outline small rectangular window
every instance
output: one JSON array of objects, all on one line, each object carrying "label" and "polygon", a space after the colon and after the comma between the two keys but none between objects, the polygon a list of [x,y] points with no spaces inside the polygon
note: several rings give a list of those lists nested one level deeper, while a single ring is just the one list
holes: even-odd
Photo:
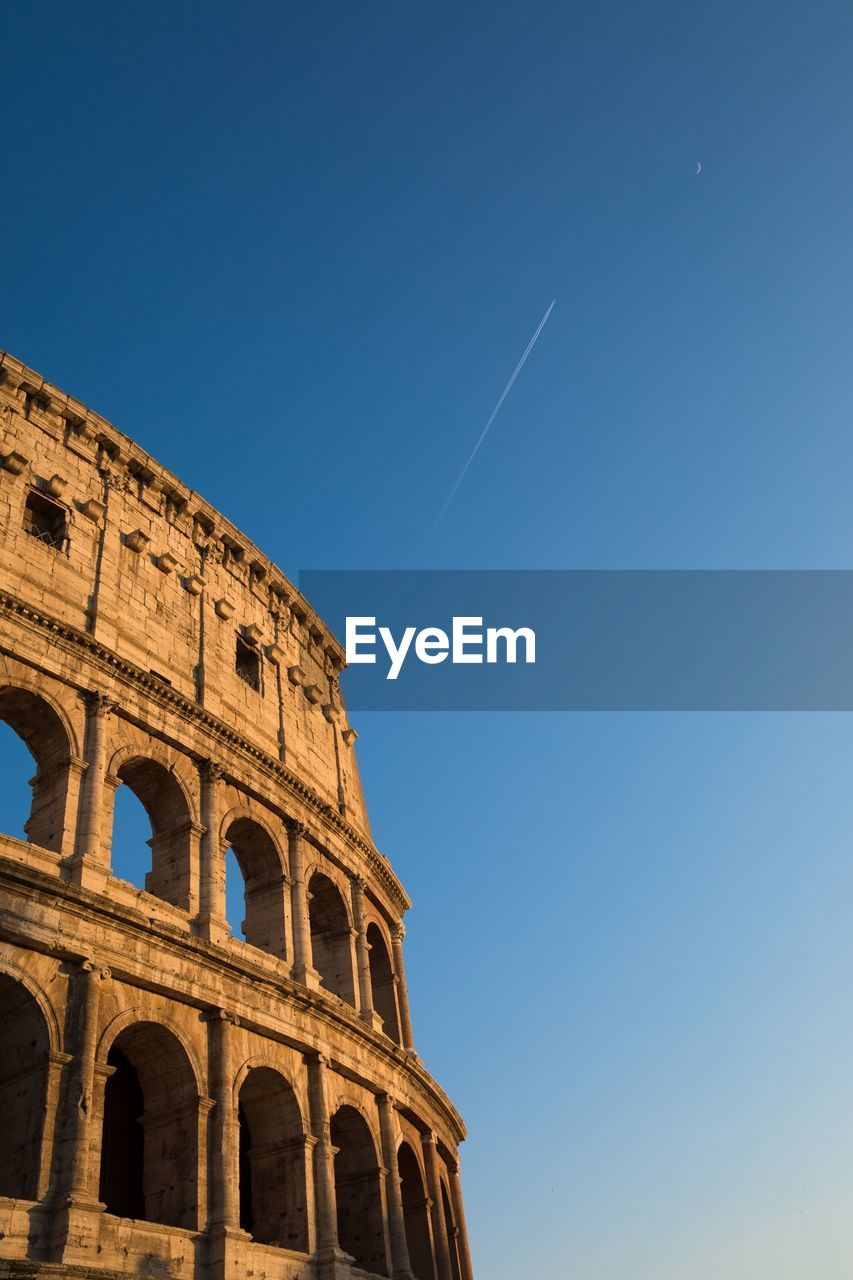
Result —
[{"label": "small rectangular window", "polygon": [[246,643],[239,635],[236,640],[236,672],[239,677],[252,688],[260,693],[261,686],[260,659],[258,651]]},{"label": "small rectangular window", "polygon": [[36,490],[31,490],[27,496],[23,526],[26,532],[52,549],[61,550],[65,545],[67,538],[67,509]]}]

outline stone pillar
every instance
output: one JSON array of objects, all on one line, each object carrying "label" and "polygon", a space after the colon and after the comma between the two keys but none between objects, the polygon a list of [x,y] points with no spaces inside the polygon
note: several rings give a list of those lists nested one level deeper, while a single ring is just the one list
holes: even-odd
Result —
[{"label": "stone pillar", "polygon": [[102,982],[109,977],[109,971],[98,967],[89,960],[80,965],[75,983],[75,998],[77,1022],[77,1050],[72,1068],[72,1081],[69,1100],[70,1135],[70,1152],[68,1182],[69,1200],[81,1204],[94,1204],[97,1200],[97,1189],[91,1185],[94,1180],[90,1175],[90,1151],[93,1145],[92,1122],[100,1001]]},{"label": "stone pillar", "polygon": [[66,776],[66,784],[65,809],[62,838],[61,851],[63,858],[72,859],[75,851],[77,824],[79,819],[81,797],[86,771],[86,760],[76,757],[71,757],[68,762]]},{"label": "stone pillar", "polygon": [[[313,1256],[317,1251],[317,1223],[316,1194],[314,1170],[314,1152],[318,1142],[311,1132],[305,1132],[304,1137],[305,1151],[303,1173],[304,1177],[307,1235],[307,1252]],[[310,1129],[310,1119],[308,1123]]]},{"label": "stone pillar", "polygon": [[45,1091],[45,1114],[40,1156],[37,1199],[43,1200],[51,1190],[51,1185],[54,1174],[54,1150],[61,1105],[63,1081],[67,1077],[69,1065],[73,1062],[72,1055],[63,1052],[49,1051]]},{"label": "stone pillar", "polygon": [[421,1138],[427,1181],[427,1193],[431,1202],[430,1209],[435,1256],[438,1280],[453,1280],[447,1228],[443,1209],[442,1192],[435,1135],[431,1129],[421,1134]]},{"label": "stone pillar", "polygon": [[402,942],[405,935],[405,927],[401,922],[392,927],[392,940],[395,976],[397,984],[398,1002],[402,1045],[408,1054],[415,1055],[408,996],[403,957]]},{"label": "stone pillar", "polygon": [[23,828],[29,842],[60,854],[69,867],[73,862],[79,813],[81,783],[86,770],[86,760],[70,755],[67,760],[44,768],[40,766],[29,784],[33,790],[30,814]]},{"label": "stone pillar", "polygon": [[67,1035],[70,1054],[51,1055],[48,1102],[59,1093],[53,1124],[49,1112],[46,1116],[43,1143],[52,1144],[53,1168],[48,1172],[43,1148],[39,1190],[47,1191],[43,1205],[44,1227],[39,1243],[40,1257],[47,1261],[77,1265],[90,1263],[97,1249],[100,1217],[104,1207],[97,1199],[99,1166],[91,1154],[99,1152],[101,1135],[96,1112],[97,1095],[96,1062],[102,982],[109,978],[109,971],[83,958],[69,964],[69,1022]]},{"label": "stone pillar", "polygon": [[116,795],[120,787],[124,785],[120,777],[108,771],[104,775],[104,782],[102,795],[101,822],[104,843],[108,849],[108,860],[112,868],[112,844],[115,832],[115,805]]},{"label": "stone pillar", "polygon": [[389,1231],[393,1280],[414,1280],[408,1251],[397,1157],[397,1137],[393,1103],[386,1093],[377,1096],[383,1161],[387,1171],[386,1181]]},{"label": "stone pillar", "polygon": [[201,937],[221,945],[229,936],[225,905],[225,865],[224,850],[219,836],[220,814],[219,793],[223,770],[215,761],[205,760],[200,767],[201,789],[201,822],[204,829],[200,842],[199,909],[197,928]]},{"label": "stone pillar", "polygon": [[79,810],[77,847],[71,862],[71,882],[98,892],[104,889],[109,873],[108,859],[105,855],[103,829],[104,795],[106,772],[106,739],[107,719],[116,704],[99,690],[86,694],[86,771],[84,776]]},{"label": "stone pillar", "polygon": [[[90,1140],[90,1159],[92,1163],[89,1178],[91,1199],[100,1198],[100,1159],[103,1140],[106,1090],[109,1080],[116,1072],[116,1067],[104,1062],[96,1063],[94,1070],[91,1109],[89,1121]],[[100,1211],[106,1208],[105,1204],[99,1203],[97,1207]]]},{"label": "stone pillar", "polygon": [[319,976],[313,966],[307,889],[304,876],[304,838],[306,829],[302,823],[294,821],[288,823],[289,858],[291,885],[291,915],[293,935],[293,955],[292,978],[301,984],[315,988],[319,986]]},{"label": "stone pillar", "polygon": [[208,1097],[200,1097],[198,1101],[197,1134],[198,1167],[197,1176],[197,1230],[204,1231],[209,1224],[210,1210],[210,1201],[208,1175],[211,1154],[208,1149],[208,1139],[211,1123],[211,1114],[215,1109],[215,1100]]},{"label": "stone pillar", "polygon": [[184,908],[191,917],[195,917],[200,909],[200,880],[202,860],[201,849],[205,832],[205,828],[200,824],[190,821],[188,825],[189,859],[187,890],[187,899]]},{"label": "stone pillar", "polygon": [[233,1093],[232,1033],[236,1021],[232,1016],[222,1010],[215,1010],[208,1016],[212,1086],[214,1106],[212,1114],[213,1130],[212,1157],[208,1173],[210,1204],[210,1225],[220,1231],[239,1230],[239,1203],[237,1191],[237,1144],[238,1140]]},{"label": "stone pillar", "polygon": [[223,1010],[217,1009],[207,1014],[212,1099],[211,1124],[211,1138],[206,1176],[209,1206],[207,1261],[206,1274],[209,1280],[221,1280],[238,1275],[245,1275],[247,1270],[246,1247],[249,1236],[239,1228],[239,1135],[236,1104],[233,1091],[234,1077],[232,1041],[237,1019]]},{"label": "stone pillar", "polygon": [[318,1274],[321,1280],[334,1280],[338,1277],[349,1276],[350,1257],[339,1246],[337,1226],[337,1212],[334,1171],[334,1149],[331,1144],[330,1123],[326,1093],[326,1076],[327,1060],[324,1055],[317,1053],[305,1056],[308,1072],[310,1120],[314,1140],[313,1155],[316,1258],[319,1266]]},{"label": "stone pillar", "polygon": [[462,1195],[458,1163],[456,1168],[451,1171],[450,1183],[453,1214],[458,1233],[457,1242],[461,1280],[473,1280],[473,1274]]},{"label": "stone pillar", "polygon": [[359,1011],[361,1017],[372,1029],[382,1030],[382,1019],[375,1013],[369,958],[369,947],[367,941],[364,917],[364,893],[366,886],[365,880],[359,876],[353,876],[350,881],[358,979]]}]

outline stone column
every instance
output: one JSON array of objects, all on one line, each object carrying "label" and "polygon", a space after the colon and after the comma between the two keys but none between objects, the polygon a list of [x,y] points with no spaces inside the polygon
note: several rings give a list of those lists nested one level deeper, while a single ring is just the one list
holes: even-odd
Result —
[{"label": "stone column", "polygon": [[397,1157],[397,1138],[393,1103],[386,1093],[377,1096],[383,1162],[387,1170],[386,1182],[392,1269],[393,1280],[414,1280],[408,1251]]},{"label": "stone column", "polygon": [[63,1084],[67,1077],[69,1066],[73,1061],[72,1055],[64,1052],[50,1051],[48,1055],[48,1063],[46,1077],[44,1123],[39,1166],[38,1191],[37,1198],[42,1201],[52,1189],[52,1180],[54,1176],[55,1142],[59,1123]]},{"label": "stone column", "polygon": [[202,859],[201,848],[205,832],[205,828],[200,824],[190,821],[188,825],[189,861],[186,903],[183,907],[191,917],[195,917],[200,909],[200,882]]},{"label": "stone column", "polygon": [[305,1055],[308,1073],[310,1120],[314,1140],[313,1155],[316,1257],[320,1265],[319,1274],[323,1279],[349,1274],[349,1256],[342,1251],[339,1245],[337,1225],[337,1212],[334,1171],[334,1149],[331,1144],[330,1123],[326,1093],[327,1058],[321,1053]]},{"label": "stone column", "polygon": [[473,1280],[473,1274],[462,1195],[458,1163],[456,1168],[452,1170],[450,1179],[452,1207],[458,1234],[457,1241],[461,1280]]},{"label": "stone column", "polygon": [[[116,1067],[103,1062],[96,1064],[94,1069],[92,1102],[89,1123],[90,1133],[95,1141],[90,1144],[90,1152],[93,1158],[93,1164],[100,1174],[100,1145],[103,1140],[104,1121],[107,1084],[116,1071]],[[93,1197],[100,1194],[100,1176],[96,1185],[91,1185],[94,1181],[94,1168],[90,1174],[90,1192]]]},{"label": "stone column", "polygon": [[40,766],[29,784],[32,789],[31,812],[23,828],[28,840],[35,845],[57,851],[68,866],[73,866],[79,810],[81,784],[87,767],[85,759],[69,755],[67,760],[44,768]]},{"label": "stone column", "polygon": [[116,704],[102,692],[94,691],[86,694],[86,771],[84,775],[79,811],[77,848],[71,862],[71,882],[96,891],[104,889],[109,872],[108,860],[105,856],[103,830],[104,794],[106,771],[106,721]]},{"label": "stone column", "polygon": [[353,876],[350,881],[357,965],[359,996],[359,1012],[362,1019],[372,1028],[378,1030],[382,1029],[382,1019],[375,1013],[369,958],[369,947],[367,941],[364,917],[364,893],[367,883],[361,876]]},{"label": "stone column", "polygon": [[208,1176],[211,1227],[221,1231],[239,1231],[239,1203],[237,1191],[237,1138],[233,1089],[232,1034],[236,1019],[222,1010],[215,1010],[208,1016],[213,1102],[213,1138]]},{"label": "stone column", "polygon": [[201,821],[204,829],[200,844],[200,856],[198,934],[209,941],[221,944],[227,940],[229,932],[226,916],[225,895],[225,867],[224,850],[219,836],[220,814],[219,791],[223,773],[222,767],[212,760],[204,760],[200,767],[201,789]]},{"label": "stone column", "polygon": [[210,1203],[208,1174],[211,1155],[208,1142],[211,1124],[211,1114],[215,1108],[215,1100],[209,1097],[199,1097],[198,1102],[197,1127],[196,1126],[198,1159],[197,1178],[197,1229],[203,1232],[208,1226],[210,1211]]},{"label": "stone column", "polygon": [[90,1150],[93,1144],[92,1124],[95,1075],[95,1060],[97,1047],[100,1001],[102,982],[109,977],[109,970],[100,968],[90,961],[84,961],[79,967],[75,982],[75,996],[77,1027],[75,1062],[72,1066],[72,1076],[68,1112],[70,1121],[69,1142],[70,1151],[68,1181],[69,1200],[81,1204],[96,1203],[97,1193],[90,1185]]},{"label": "stone column", "polygon": [[292,978],[301,984],[313,987],[319,986],[318,976],[313,966],[307,889],[304,876],[304,840],[306,829],[302,823],[294,821],[288,823],[289,858],[291,885],[291,915],[293,935],[293,955]]},{"label": "stone column", "polygon": [[415,1051],[414,1047],[408,996],[403,957],[402,942],[405,935],[405,927],[401,922],[392,927],[392,940],[395,976],[397,984],[398,1001],[402,1044],[407,1053],[414,1055]]},{"label": "stone column", "polygon": [[443,1208],[442,1191],[435,1135],[431,1129],[421,1134],[421,1140],[427,1179],[427,1192],[431,1202],[432,1231],[438,1280],[453,1280],[447,1229]]},{"label": "stone column", "polygon": [[49,1199],[43,1247],[49,1260],[77,1267],[91,1266],[98,1249],[100,1220],[104,1207],[98,1200],[99,1163],[97,1156],[100,1149],[102,1112],[98,1105],[99,1082],[96,1061],[102,984],[109,976],[109,971],[90,961],[80,961],[74,967],[71,987],[72,1025],[69,1038],[73,1051],[55,1134],[56,1196]]}]

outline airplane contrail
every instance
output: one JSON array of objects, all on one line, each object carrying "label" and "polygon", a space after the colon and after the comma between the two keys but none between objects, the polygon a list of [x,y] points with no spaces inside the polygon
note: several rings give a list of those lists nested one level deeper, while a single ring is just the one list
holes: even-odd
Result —
[{"label": "airplane contrail", "polygon": [[494,420],[532,350],[546,323],[556,303],[556,297],[551,303],[539,324],[514,370],[473,449],[452,488],[425,541],[429,541],[446,512],[483,442]]}]

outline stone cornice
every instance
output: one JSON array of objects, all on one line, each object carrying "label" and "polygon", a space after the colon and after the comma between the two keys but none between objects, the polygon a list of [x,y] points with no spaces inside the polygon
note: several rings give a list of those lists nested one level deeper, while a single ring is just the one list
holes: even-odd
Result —
[{"label": "stone cornice", "polygon": [[223,744],[247,757],[278,785],[304,803],[328,826],[341,835],[349,846],[360,853],[401,914],[410,908],[411,902],[393,872],[388,860],[315,791],[284,765],[213,714],[178,691],[111,650],[89,635],[67,623],[51,617],[6,591],[0,591],[0,614],[25,621],[38,629],[49,633],[54,641],[62,641],[73,650],[85,652],[89,659],[104,670],[117,675],[142,692],[152,702],[170,708]]}]

